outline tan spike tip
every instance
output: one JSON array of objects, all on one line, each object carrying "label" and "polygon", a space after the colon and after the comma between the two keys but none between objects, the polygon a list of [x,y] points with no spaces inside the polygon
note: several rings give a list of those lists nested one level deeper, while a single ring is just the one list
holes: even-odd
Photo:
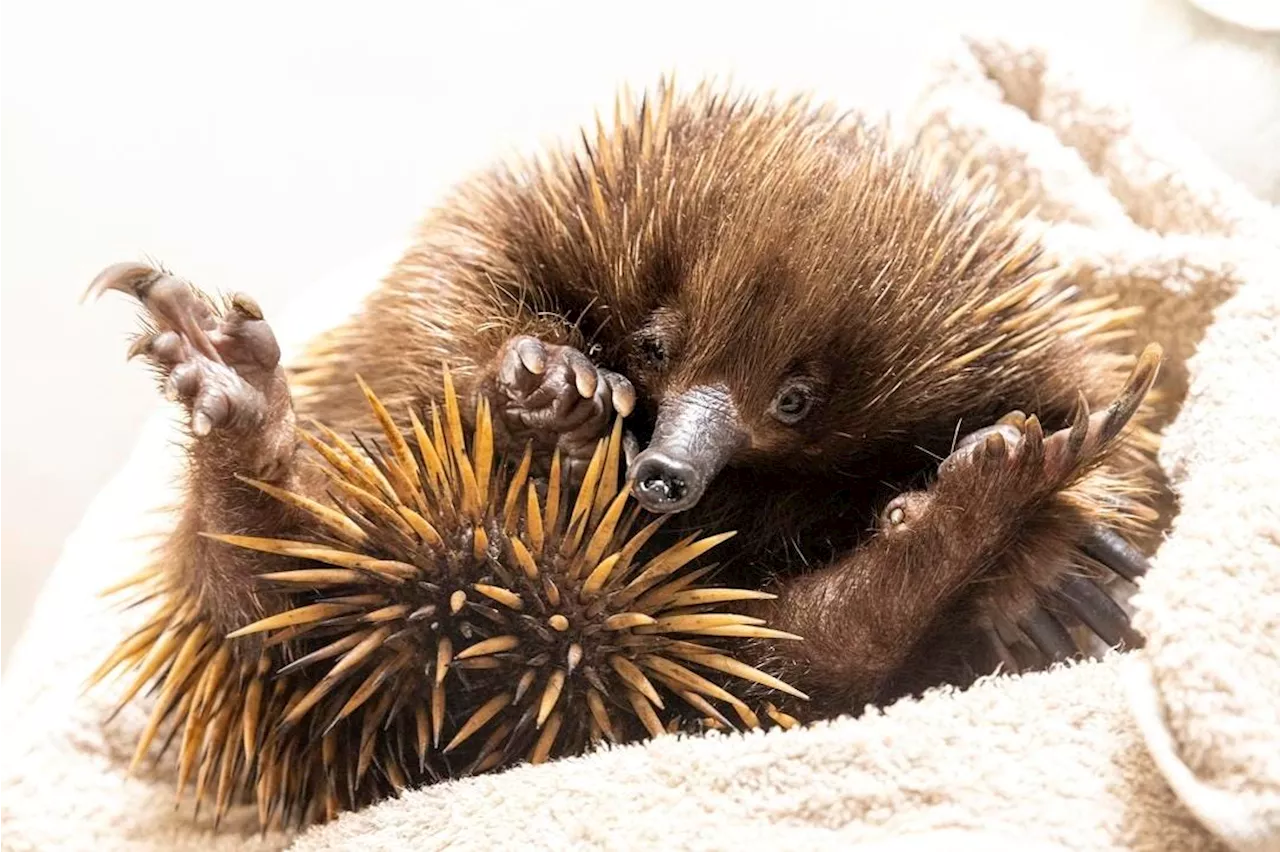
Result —
[{"label": "tan spike tip", "polygon": [[467,740],[492,719],[511,702],[511,693],[504,693],[490,699],[473,713],[443,750],[445,754],[449,753]]},{"label": "tan spike tip", "polygon": [[559,699],[566,680],[566,672],[557,669],[550,674],[540,702],[536,724],[540,729]]},{"label": "tan spike tip", "polygon": [[502,635],[483,640],[468,647],[457,653],[456,658],[460,660],[514,650],[520,643],[519,638],[513,635]]}]

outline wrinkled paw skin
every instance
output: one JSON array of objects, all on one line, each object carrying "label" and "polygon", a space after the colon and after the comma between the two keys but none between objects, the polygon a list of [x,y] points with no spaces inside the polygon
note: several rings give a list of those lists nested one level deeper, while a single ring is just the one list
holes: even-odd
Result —
[{"label": "wrinkled paw skin", "polygon": [[518,335],[507,341],[497,356],[491,386],[492,406],[512,443],[523,443],[531,439],[540,446],[559,449],[569,463],[583,463],[591,457],[597,441],[609,431],[616,415],[627,416],[635,407],[636,395],[633,386],[624,376],[594,365],[587,356],[572,347],[545,343],[528,335]]},{"label": "wrinkled paw skin", "polygon": [[97,297],[112,289],[135,298],[143,307],[146,329],[128,349],[128,358],[142,357],[157,371],[166,397],[182,404],[188,413],[191,433],[203,444],[216,443],[241,456],[238,471],[262,479],[278,479],[291,458],[293,445],[293,415],[277,342],[256,301],[242,294],[233,295],[223,311],[192,285],[160,269],[137,263],[119,263],[104,270],[93,280],[86,295]]}]

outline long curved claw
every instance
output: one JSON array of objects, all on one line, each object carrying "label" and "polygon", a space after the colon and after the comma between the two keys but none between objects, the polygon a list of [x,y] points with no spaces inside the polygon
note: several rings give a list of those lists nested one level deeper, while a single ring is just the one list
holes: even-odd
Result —
[{"label": "long curved claw", "polygon": [[1131,649],[1143,647],[1144,642],[1140,634],[1131,627],[1127,613],[1104,591],[1092,581],[1082,577],[1070,576],[1063,580],[1058,590],[1058,597],[1069,608],[1070,612],[1111,647]]},{"label": "long curved claw", "polygon": [[1106,410],[1099,440],[1103,444],[1110,443],[1134,415],[1155,382],[1162,359],[1162,348],[1159,344],[1151,343],[1146,346],[1119,396]]},{"label": "long curved claw", "polygon": [[1003,665],[1007,672],[1017,674],[1020,670],[1019,664],[1008,646],[994,629],[988,629],[984,632],[996,660]]},{"label": "long curved claw", "polygon": [[224,363],[202,323],[212,324],[212,312],[189,284],[149,265],[135,262],[120,262],[107,267],[93,279],[81,300],[101,297],[106,291],[113,290],[131,296],[143,304],[161,329],[177,331],[202,355],[215,363]]},{"label": "long curved claw", "polygon": [[1067,630],[1058,619],[1045,609],[1037,608],[1020,620],[1019,627],[1040,651],[1055,662],[1073,657],[1079,653],[1079,649]]},{"label": "long curved claw", "polygon": [[1040,648],[1028,640],[1023,630],[1003,612],[994,612],[992,616],[992,622],[988,633],[993,649],[1012,673],[1028,672],[1045,668],[1052,661],[1052,657],[1042,652]]},{"label": "long curved claw", "polygon": [[1024,640],[1020,640],[1009,644],[1009,648],[1018,665],[1018,671],[1034,671],[1042,668],[1049,660],[1039,653],[1039,650]]},{"label": "long curved claw", "polygon": [[81,297],[81,304],[91,297],[100,298],[107,290],[115,290],[141,300],[141,294],[166,274],[145,264],[134,262],[120,262],[107,267],[97,274]]},{"label": "long curved claw", "polygon": [[1135,547],[1113,530],[1096,526],[1082,544],[1082,551],[1128,581],[1135,582],[1149,571],[1150,565],[1145,556]]}]

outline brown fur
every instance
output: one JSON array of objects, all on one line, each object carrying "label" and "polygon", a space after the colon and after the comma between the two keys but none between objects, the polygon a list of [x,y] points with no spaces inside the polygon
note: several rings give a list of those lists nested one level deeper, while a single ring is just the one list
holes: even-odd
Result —
[{"label": "brown fur", "polygon": [[[517,332],[576,346],[637,384],[642,425],[660,401],[700,381],[726,382],[750,430],[750,445],[716,481],[699,506],[676,519],[671,530],[737,528],[735,568],[756,577],[804,575],[783,598],[796,612],[775,621],[810,638],[799,684],[819,696],[820,712],[841,712],[922,684],[979,673],[967,649],[978,597],[995,609],[1025,609],[1061,572],[1081,568],[1074,544],[1086,521],[1133,522],[1124,501],[1144,485],[1136,451],[1046,504],[1018,538],[1001,542],[1005,568],[962,595],[938,589],[949,603],[915,608],[903,561],[936,562],[944,553],[941,540],[908,558],[870,538],[875,511],[890,494],[921,484],[960,435],[1017,408],[1036,413],[1049,429],[1066,425],[1080,391],[1098,409],[1114,396],[1131,361],[1114,350],[1128,314],[1081,300],[1021,230],[1016,210],[998,200],[992,187],[932,168],[924,153],[893,150],[876,129],[800,100],[780,104],[730,98],[705,87],[683,100],[662,89],[636,109],[620,106],[618,126],[548,160],[497,169],[472,181],[425,221],[414,244],[362,312],[316,348],[293,377],[300,412],[344,429],[370,428],[351,376],[359,372],[396,411],[439,393],[438,362],[448,359],[464,383],[482,377],[503,342]],[[765,414],[781,378],[798,370],[822,389],[821,406],[798,428],[782,427]],[[871,602],[830,630],[831,606],[797,590],[811,587],[862,544],[897,570],[835,568],[838,596]],[[656,338],[667,352],[668,367],[656,370],[644,357]],[[1000,512],[999,490],[980,511]],[[868,659],[826,667],[847,653]],[[903,674],[908,659],[926,671]]]},{"label": "brown fur", "polygon": [[[464,398],[484,393],[503,343],[519,332],[578,348],[598,364],[632,379],[640,400],[630,424],[644,436],[663,400],[697,384],[727,385],[750,438],[695,508],[672,519],[670,536],[696,529],[740,531],[724,550],[732,581],[771,586],[780,596],[767,612],[771,625],[806,636],[805,644],[758,647],[755,656],[814,697],[806,717],[847,713],[938,682],[965,682],[995,665],[980,643],[981,629],[1043,603],[1061,577],[1088,567],[1077,542],[1093,522],[1135,530],[1147,481],[1142,440],[1135,440],[1053,492],[1021,500],[1034,486],[1025,472],[938,487],[930,520],[900,534],[878,528],[877,512],[894,494],[924,488],[958,437],[1017,409],[1038,415],[1047,432],[1068,426],[1080,392],[1098,410],[1119,392],[1132,359],[1116,349],[1129,313],[1080,298],[1022,229],[1017,211],[992,187],[936,167],[926,152],[896,150],[873,128],[802,100],[781,103],[728,97],[704,86],[684,99],[662,86],[638,107],[620,103],[614,126],[571,150],[479,174],[428,217],[408,251],[360,312],[317,345],[290,375],[296,410],[343,433],[376,431],[354,377],[359,373],[398,417],[441,395],[441,361],[448,361]],[[201,602],[243,624],[259,614],[244,555],[212,549],[192,537],[197,529],[287,535],[292,519],[266,510],[231,485],[229,472],[257,464],[252,447],[211,444],[198,451],[186,518],[169,550],[207,592]],[[766,413],[782,380],[799,375],[819,391],[819,407],[800,426],[783,427]]]}]

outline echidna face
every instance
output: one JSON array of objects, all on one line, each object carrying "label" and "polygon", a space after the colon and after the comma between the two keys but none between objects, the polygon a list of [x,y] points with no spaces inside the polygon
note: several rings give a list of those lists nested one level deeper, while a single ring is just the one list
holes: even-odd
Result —
[{"label": "echidna face", "polygon": [[[760,592],[701,586],[713,566],[692,569],[696,559],[733,534],[691,535],[655,554],[646,547],[662,518],[635,530],[638,511],[619,482],[620,422],[598,447],[579,487],[565,483],[557,455],[546,483],[532,481],[529,450],[512,472],[495,458],[489,411],[481,400],[469,451],[455,394],[446,372],[444,415],[432,406],[428,427],[411,411],[407,437],[366,386],[388,448],[364,452],[320,426],[324,439],[305,434],[331,484],[331,506],[260,482],[251,484],[311,516],[321,531],[306,541],[211,534],[218,542],[295,559],[296,567],[260,576],[289,606],[222,638],[212,635],[194,603],[166,587],[177,598],[103,666],[138,665],[143,668],[127,699],[168,662],[160,699],[138,752],[141,757],[166,719],[183,723],[180,783],[197,774],[197,799],[216,782],[219,815],[240,791],[256,794],[262,819],[298,820],[361,804],[413,783],[580,752],[600,739],[615,742],[677,730],[760,725],[754,692],[732,693],[734,683],[802,695],[781,681],[734,659],[723,646],[737,637],[796,639],[745,613],[720,610],[771,596]],[[263,639],[264,651],[239,659],[237,640],[251,634]],[[768,719],[787,727],[795,721],[765,702]]]},{"label": "echidna face", "polygon": [[[628,474],[633,493],[642,508],[655,513],[678,513],[696,505],[724,467],[737,464],[802,470],[812,465],[813,456],[827,454],[836,427],[828,407],[837,371],[828,361],[839,349],[768,327],[742,332],[734,346],[718,348],[686,340],[697,334],[681,330],[700,327],[696,305],[685,311],[665,311],[661,324],[649,323],[641,331],[651,350],[664,354],[660,364],[650,363],[642,371],[645,392],[655,410],[652,433],[645,450],[634,459]],[[787,298],[803,298],[804,288],[788,293],[776,287],[768,293],[772,303],[785,308]],[[757,291],[744,287],[748,299]]]}]

